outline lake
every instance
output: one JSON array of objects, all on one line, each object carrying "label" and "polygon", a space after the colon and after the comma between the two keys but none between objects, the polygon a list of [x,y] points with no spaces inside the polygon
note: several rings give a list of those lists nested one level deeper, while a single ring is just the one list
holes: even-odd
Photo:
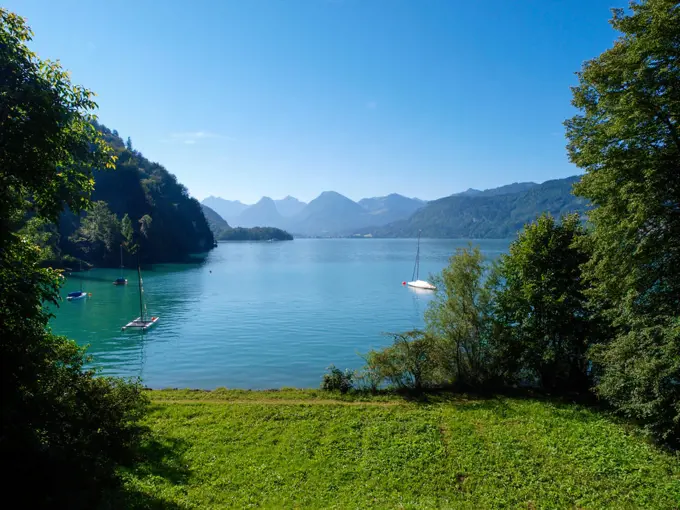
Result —
[{"label": "lake", "polygon": [[[97,269],[68,276],[61,293],[64,300],[51,323],[53,331],[88,346],[94,365],[101,367],[104,374],[140,378],[151,388],[184,387],[210,389],[218,387],[265,389],[285,386],[317,388],[327,365],[334,364],[340,368],[359,368],[362,364],[361,353],[392,343],[386,333],[423,327],[423,315],[432,294],[402,286],[402,281],[411,279],[417,243],[412,239],[297,239],[291,242],[259,243],[222,243],[195,264],[156,265],[143,271],[144,290],[148,314],[161,316],[156,326],[146,332],[121,332],[121,326],[140,315],[136,269],[123,269],[128,286],[114,286],[111,282],[121,274],[120,269]],[[441,271],[456,248],[468,245],[466,240],[421,240],[421,278]],[[472,240],[491,259],[508,250],[508,240]],[[81,287],[93,295],[87,300],[66,302],[66,294]]]}]

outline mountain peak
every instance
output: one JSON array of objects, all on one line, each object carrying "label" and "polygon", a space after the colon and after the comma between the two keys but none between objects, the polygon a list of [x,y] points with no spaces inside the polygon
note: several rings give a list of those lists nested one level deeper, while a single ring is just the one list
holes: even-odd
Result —
[{"label": "mountain peak", "polygon": [[284,217],[291,217],[300,212],[307,204],[301,201],[294,197],[288,195],[282,199],[278,200],[274,200],[277,209],[280,215]]},{"label": "mountain peak", "polygon": [[279,227],[282,223],[282,217],[279,213],[274,200],[264,195],[257,203],[244,210],[233,223],[239,226],[246,227]]}]

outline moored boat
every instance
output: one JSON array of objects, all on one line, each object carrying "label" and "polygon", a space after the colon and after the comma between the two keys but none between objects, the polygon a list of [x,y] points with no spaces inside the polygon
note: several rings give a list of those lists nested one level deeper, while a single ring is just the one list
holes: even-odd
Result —
[{"label": "moored boat", "polygon": [[121,276],[115,279],[113,283],[115,285],[127,285],[128,281],[123,275],[123,267],[124,269],[123,260],[123,246],[121,243],[120,248],[120,262]]},{"label": "moored boat", "polygon": [[145,315],[146,307],[144,303],[144,297],[143,283],[141,273],[141,268],[138,260],[138,272],[139,294],[140,316],[137,318],[131,321],[121,328],[122,332],[129,329],[136,329],[145,331],[157,323],[159,319],[159,316],[146,317]]},{"label": "moored boat", "polygon": [[80,291],[76,291],[68,293],[67,298],[68,301],[78,300],[83,299],[88,297],[88,293],[81,290]]},{"label": "moored boat", "polygon": [[420,249],[420,245],[421,231],[419,231],[418,238],[417,250],[413,273],[412,277],[412,281],[401,283],[416,289],[429,290],[433,291],[436,290],[436,286],[426,281],[419,279],[419,269]]}]

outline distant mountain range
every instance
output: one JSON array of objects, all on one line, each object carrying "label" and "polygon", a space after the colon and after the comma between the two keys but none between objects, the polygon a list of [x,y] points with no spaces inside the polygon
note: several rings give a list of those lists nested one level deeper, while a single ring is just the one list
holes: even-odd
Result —
[{"label": "distant mountain range", "polygon": [[294,216],[303,210],[307,204],[291,196],[287,196],[283,199],[279,200],[274,200],[275,205],[280,215],[284,217],[290,217]]},{"label": "distant mountain range", "polygon": [[268,197],[263,197],[255,204],[249,205],[237,200],[228,200],[218,197],[210,196],[203,200],[202,204],[208,206],[232,226],[248,227],[265,225],[269,226],[275,223],[280,223],[282,218],[292,217],[302,211],[307,204],[293,197],[289,196],[279,200],[273,200]]},{"label": "distant mountain range", "polygon": [[232,221],[233,226],[245,227],[247,228],[261,226],[270,226],[279,227],[284,223],[284,218],[278,211],[276,203],[270,197],[262,197],[257,203],[246,208],[237,218]]},{"label": "distant mountain range", "polygon": [[529,183],[519,183],[483,191],[471,190],[430,202],[408,218],[380,227],[358,230],[358,234],[379,237],[416,237],[421,230],[423,237],[442,238],[511,238],[527,223],[532,221],[545,211],[556,217],[566,213],[576,212],[583,213],[587,211],[587,202],[571,193],[573,184],[579,180],[578,175],[569,178],[547,181],[541,184]]},{"label": "distant mountain range", "polygon": [[380,226],[408,217],[427,202],[394,194],[383,197],[364,198],[358,203],[334,191],[326,191],[307,204],[291,196],[277,201],[263,196],[256,204],[246,205],[239,201],[232,201],[212,196],[205,199],[202,203],[220,216],[232,227],[246,227],[269,226],[284,229],[295,234],[307,236],[334,236],[351,234],[354,230],[371,226]]},{"label": "distant mountain range", "polygon": [[453,196],[494,196],[510,194],[523,192],[528,190],[531,188],[538,186],[538,184],[533,182],[522,182],[520,183],[514,183],[494,188],[483,190],[479,190],[471,188],[463,192],[452,195]]},{"label": "distant mountain range", "polygon": [[[430,202],[395,194],[379,197],[365,198],[356,202],[334,191],[325,191],[307,204],[289,196],[277,201],[265,196],[255,204],[249,205],[212,196],[205,199],[202,204],[213,210],[233,227],[275,227],[299,236],[337,237],[341,236],[416,237],[421,230],[424,237],[443,238],[512,238],[521,227],[545,211],[557,216],[569,212],[584,212],[588,209],[585,201],[571,194],[571,188],[580,177],[574,176],[569,178],[547,181],[543,183],[521,182],[485,190],[472,189]],[[206,213],[209,222],[215,221]]]},{"label": "distant mountain range", "polygon": [[219,197],[209,196],[201,202],[203,205],[207,206],[215,212],[222,218],[233,226],[235,221],[242,212],[250,206],[237,200],[233,201],[224,199]]}]

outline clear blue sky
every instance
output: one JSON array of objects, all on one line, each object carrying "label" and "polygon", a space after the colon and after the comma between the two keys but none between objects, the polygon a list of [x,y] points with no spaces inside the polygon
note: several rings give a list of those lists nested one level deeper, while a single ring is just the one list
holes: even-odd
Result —
[{"label": "clear blue sky", "polygon": [[263,195],[279,198],[289,194],[308,201],[324,190],[334,190],[356,199],[396,192],[429,200],[470,188],[488,188],[516,181],[542,181],[578,173],[566,157],[562,121],[573,114],[569,89],[582,62],[610,47],[617,34],[609,27],[610,7],[624,7],[628,0],[246,0],[146,1],[5,0],[4,6],[26,17],[36,34],[32,46],[41,58],[60,59],[75,81],[97,92],[99,120],[131,141],[147,157],[164,165],[200,200],[211,194],[252,203]]}]

